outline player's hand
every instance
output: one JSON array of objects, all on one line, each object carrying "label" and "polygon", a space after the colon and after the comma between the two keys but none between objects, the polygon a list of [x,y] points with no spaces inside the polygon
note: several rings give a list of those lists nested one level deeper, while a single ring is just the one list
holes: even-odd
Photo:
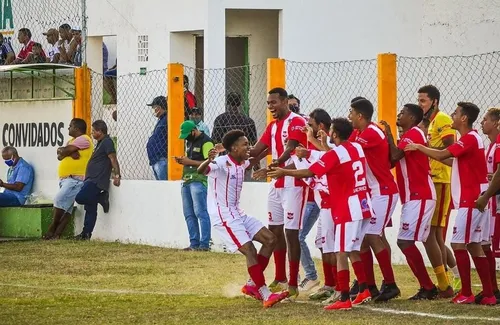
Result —
[{"label": "player's hand", "polygon": [[327,133],[323,130],[318,130],[317,135],[317,139],[321,141],[321,143],[326,143],[327,137]]},{"label": "player's hand", "polygon": [[489,174],[488,173],[487,178],[490,183],[493,177],[493,174]]},{"label": "player's hand", "polygon": [[392,134],[391,128],[389,124],[386,121],[382,120],[379,122],[384,128],[387,135]]},{"label": "player's hand", "polygon": [[267,178],[267,174],[268,170],[267,168],[263,168],[253,172],[252,178],[256,180],[262,180]]},{"label": "player's hand", "polygon": [[215,145],[214,148],[217,153],[221,153],[225,151],[226,151],[226,150],[222,144],[220,143],[219,143]]},{"label": "player's hand", "polygon": [[421,144],[410,143],[412,144],[408,144],[404,149],[405,153],[407,151],[414,151],[418,150],[418,149],[420,145]]},{"label": "player's hand", "polygon": [[212,149],[211,148],[208,154],[208,157],[209,161],[212,161],[217,157],[218,153],[217,149],[215,148]]},{"label": "player's hand", "polygon": [[275,179],[280,178],[284,176],[285,176],[284,170],[281,168],[276,167],[272,167],[270,171],[267,174],[268,177],[275,178]]},{"label": "player's hand", "polygon": [[311,126],[307,125],[302,128],[302,131],[307,134],[308,141],[309,140],[314,139],[314,132]]},{"label": "player's hand", "polygon": [[271,163],[271,164],[268,165],[268,167],[269,169],[273,167],[278,167],[279,165],[278,160],[274,159],[273,159]]},{"label": "player's hand", "polygon": [[302,146],[299,146],[295,148],[295,155],[299,158],[306,158],[308,156],[309,152],[310,151]]},{"label": "player's hand", "polygon": [[479,211],[484,212],[485,209],[488,204],[488,199],[483,195],[481,195],[476,201],[475,203],[476,207]]}]

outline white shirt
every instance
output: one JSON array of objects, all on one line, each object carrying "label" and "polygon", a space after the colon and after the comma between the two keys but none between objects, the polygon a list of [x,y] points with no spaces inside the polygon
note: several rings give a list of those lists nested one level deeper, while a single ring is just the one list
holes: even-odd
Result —
[{"label": "white shirt", "polygon": [[[52,63],[55,55],[60,53],[59,48],[59,47],[56,42],[56,44],[52,45],[53,44],[49,44],[47,48],[47,55],[50,59],[50,63],[51,61]],[[53,63],[57,63],[59,62],[55,62]]]}]

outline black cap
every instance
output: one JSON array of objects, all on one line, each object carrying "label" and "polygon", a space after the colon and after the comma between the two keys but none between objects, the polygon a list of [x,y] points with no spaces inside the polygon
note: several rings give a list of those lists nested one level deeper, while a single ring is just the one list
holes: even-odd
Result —
[{"label": "black cap", "polygon": [[165,110],[167,110],[167,100],[165,96],[159,96],[155,98],[154,99],[151,104],[147,104],[147,106],[158,106],[164,109]]},{"label": "black cap", "polygon": [[201,109],[196,107],[193,107],[193,108],[189,110],[189,114],[200,114],[201,116],[202,112]]}]

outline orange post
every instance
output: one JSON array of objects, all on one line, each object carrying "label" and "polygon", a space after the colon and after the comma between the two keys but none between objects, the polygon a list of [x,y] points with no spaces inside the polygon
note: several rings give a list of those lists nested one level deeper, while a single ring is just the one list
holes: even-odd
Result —
[{"label": "orange post", "polygon": [[176,63],[168,64],[167,74],[168,102],[167,122],[168,124],[168,150],[167,154],[168,164],[168,180],[182,180],[182,166],[176,163],[173,157],[176,157],[185,155],[185,145],[183,140],[179,139],[180,130],[180,126],[184,121],[184,93],[183,82],[184,68],[182,64]]},{"label": "orange post", "polygon": [[75,83],[75,97],[73,101],[73,117],[83,119],[87,124],[87,134],[90,135],[91,131],[91,89],[90,70],[85,64],[81,67],[74,69]]},{"label": "orange post", "polygon": [[396,124],[397,114],[397,70],[396,65],[397,58],[396,54],[386,53],[377,55],[378,81],[378,119],[386,121],[390,125],[393,135],[397,136],[397,128]]}]

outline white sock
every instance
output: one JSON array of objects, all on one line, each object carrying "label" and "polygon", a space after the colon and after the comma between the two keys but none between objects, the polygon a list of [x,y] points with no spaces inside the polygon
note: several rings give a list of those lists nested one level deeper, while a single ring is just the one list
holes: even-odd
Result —
[{"label": "white sock", "polygon": [[268,300],[271,293],[268,288],[268,287],[264,285],[260,288],[258,290],[260,294],[264,301]]},{"label": "white sock", "polygon": [[454,275],[455,278],[460,278],[459,271],[458,272],[458,267],[456,266],[454,267],[452,267],[451,270]]}]

